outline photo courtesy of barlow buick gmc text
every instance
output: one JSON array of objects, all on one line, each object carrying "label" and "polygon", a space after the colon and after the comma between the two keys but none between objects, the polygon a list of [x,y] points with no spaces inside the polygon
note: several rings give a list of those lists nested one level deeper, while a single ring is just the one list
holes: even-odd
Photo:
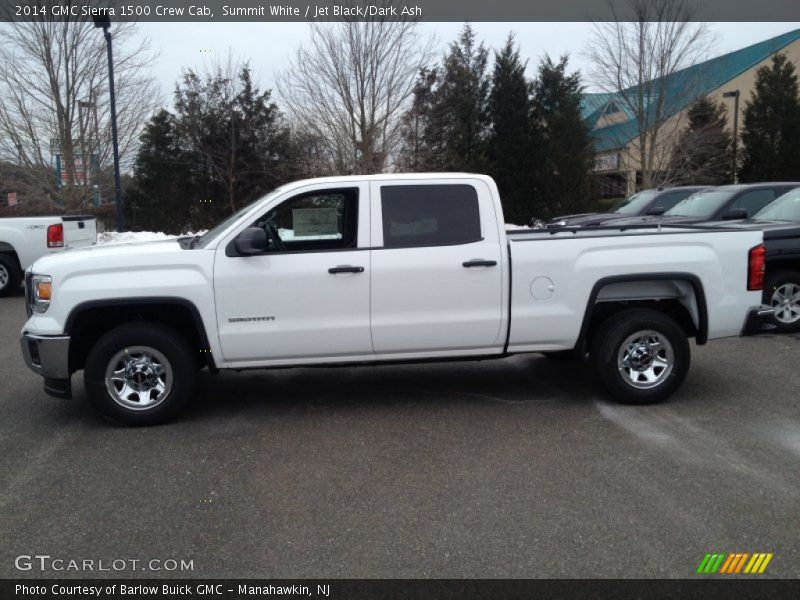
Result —
[{"label": "photo courtesy of barlow buick gmc text", "polygon": [[144,600],[173,598],[371,600],[638,599],[795,599],[800,593],[800,4],[776,0],[568,0],[561,2],[362,1],[0,0],[0,424],[0,599]]}]

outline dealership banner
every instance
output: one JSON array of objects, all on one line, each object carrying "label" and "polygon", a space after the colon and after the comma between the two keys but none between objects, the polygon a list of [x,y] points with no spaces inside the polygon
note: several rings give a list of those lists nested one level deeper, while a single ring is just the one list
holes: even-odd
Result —
[{"label": "dealership banner", "polygon": [[[364,20],[371,19],[474,22],[552,21],[610,21],[638,20],[633,15],[632,3],[625,0],[493,0],[489,2],[482,0],[287,0],[272,2],[265,0],[1,0],[0,21],[54,20],[59,21],[106,18],[112,21],[212,22],[327,21],[347,19]],[[686,0],[687,16],[676,20],[760,22],[787,22],[800,21],[800,2],[792,0]]]},{"label": "dealership banner", "polygon": [[739,600],[754,598],[800,598],[800,580],[753,579],[744,577],[740,579],[644,580],[583,579],[567,580],[527,579],[497,580],[402,579],[396,580],[254,580],[211,579],[137,580],[87,579],[41,580],[1,580],[0,597],[4,600],[29,598],[55,600],[91,598],[105,600],[137,600],[141,599],[206,598],[229,600],[280,598],[325,600],[329,599],[410,600],[425,598],[471,600],[531,599],[582,598],[624,600],[628,598],[646,598],[653,600],[672,598],[735,598]]}]

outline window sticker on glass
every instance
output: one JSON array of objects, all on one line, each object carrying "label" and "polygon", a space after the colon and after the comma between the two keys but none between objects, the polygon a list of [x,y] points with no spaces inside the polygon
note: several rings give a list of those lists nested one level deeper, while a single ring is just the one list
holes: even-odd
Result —
[{"label": "window sticker on glass", "polygon": [[310,237],[335,235],[339,234],[338,221],[338,210],[334,207],[328,208],[297,208],[292,210],[292,219],[293,223],[294,237]]}]

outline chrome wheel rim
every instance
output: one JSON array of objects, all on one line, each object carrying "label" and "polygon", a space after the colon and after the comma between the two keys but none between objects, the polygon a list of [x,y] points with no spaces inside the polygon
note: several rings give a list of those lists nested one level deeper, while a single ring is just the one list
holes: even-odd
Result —
[{"label": "chrome wheel rim", "polygon": [[618,354],[618,369],[624,381],[636,389],[650,389],[661,385],[669,376],[673,369],[675,357],[673,348],[668,339],[662,334],[653,330],[643,330],[630,335],[621,345]]},{"label": "chrome wheel rim", "polygon": [[143,346],[133,346],[125,348],[114,355],[107,365],[105,376],[106,389],[115,402],[126,409],[139,410],[151,409],[164,401],[170,393],[173,383],[173,371],[171,365],[164,355],[154,348]]},{"label": "chrome wheel rim", "polygon": [[771,306],[775,311],[774,315],[776,320],[784,324],[793,324],[800,320],[800,285],[792,283],[786,283],[775,288],[771,300]]},{"label": "chrome wheel rim", "polygon": [[10,278],[9,273],[7,269],[4,265],[0,264],[0,289],[5,288],[8,284]]}]

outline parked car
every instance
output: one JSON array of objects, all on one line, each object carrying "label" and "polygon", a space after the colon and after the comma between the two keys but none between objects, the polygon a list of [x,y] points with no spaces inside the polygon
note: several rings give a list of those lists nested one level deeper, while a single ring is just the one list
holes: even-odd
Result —
[{"label": "parked car", "polygon": [[662,187],[640,191],[614,205],[610,211],[605,213],[590,213],[576,214],[557,217],[546,223],[545,227],[582,227],[593,226],[612,222],[617,219],[638,216],[658,216],[663,214],[682,200],[694,193],[708,188],[708,186],[678,186],[674,187]]},{"label": "parked car", "polygon": [[506,232],[496,183],[487,176],[458,174],[390,175],[317,178],[285,185],[233,215],[200,237],[107,246],[41,258],[26,273],[26,301],[30,317],[22,329],[21,348],[26,365],[44,378],[45,390],[52,395],[70,397],[72,373],[83,369],[87,397],[111,420],[134,425],[157,423],[172,416],[193,397],[198,370],[241,369],[409,361],[496,358],[518,353],[573,350],[580,357],[588,353],[601,382],[615,399],[631,404],[663,401],[681,385],[690,364],[689,336],[702,345],[706,340],[748,333],[762,316],[763,240],[761,231],[730,231],[713,228],[657,228]]},{"label": "parked car", "polygon": [[775,309],[769,319],[779,332],[800,332],[800,189],[795,189],[785,194],[754,215],[750,220],[734,223],[717,223],[722,227],[763,231],[766,263],[764,294],[763,302]]},{"label": "parked car", "polygon": [[19,288],[24,270],[43,255],[72,248],[80,248],[95,244],[97,239],[95,218],[91,216],[53,216],[55,217],[0,218],[0,296],[4,296]]},{"label": "parked car", "polygon": [[628,225],[640,223],[681,224],[688,224],[715,221],[730,221],[747,219],[785,193],[800,186],[800,182],[775,182],[765,183],[725,185],[703,190],[690,195],[660,216],[641,217],[614,221],[616,225]]}]

